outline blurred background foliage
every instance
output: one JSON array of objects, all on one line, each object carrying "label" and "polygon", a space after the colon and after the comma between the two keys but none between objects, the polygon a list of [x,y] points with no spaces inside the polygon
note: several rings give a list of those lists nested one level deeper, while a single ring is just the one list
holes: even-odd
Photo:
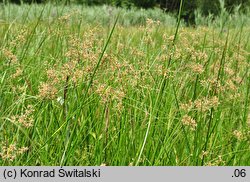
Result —
[{"label": "blurred background foliage", "polygon": [[[179,7],[181,0],[0,0],[0,2],[4,2],[6,3],[8,2],[20,4],[23,3],[41,3],[48,2],[65,3],[69,4],[72,3],[76,3],[90,5],[99,5],[106,4],[123,7],[128,8],[132,6],[134,6],[142,8],[153,8],[158,6],[159,7],[163,8],[168,11],[176,11]],[[219,12],[220,2],[222,0],[183,0],[185,5],[189,8],[201,8],[204,13],[215,13],[215,14]],[[241,5],[241,9],[244,9],[250,6],[250,0],[224,0],[225,4],[225,6],[229,12],[233,9],[234,5],[235,6]]]},{"label": "blurred background foliage", "polygon": [[[163,11],[177,15],[180,6],[181,0],[0,0],[0,3],[14,3],[18,4],[27,3],[43,3],[47,2],[60,4],[61,3],[69,5],[70,4],[81,4],[90,6],[103,5],[105,4],[108,5],[126,8],[128,9],[133,8],[141,8],[145,9],[154,8],[161,8]],[[250,4],[250,0],[183,0],[183,9],[181,17],[189,26],[195,24],[195,11],[197,10],[204,16],[220,16],[222,11],[230,13],[235,13],[236,9],[239,12],[245,12],[249,11]]]}]

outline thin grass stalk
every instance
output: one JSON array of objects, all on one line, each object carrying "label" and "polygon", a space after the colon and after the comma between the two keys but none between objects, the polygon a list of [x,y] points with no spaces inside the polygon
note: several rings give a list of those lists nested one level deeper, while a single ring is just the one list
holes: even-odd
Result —
[{"label": "thin grass stalk", "polygon": [[[222,55],[220,62],[219,70],[218,72],[216,85],[215,89],[212,94],[213,95],[218,95],[218,83],[223,79],[224,69],[224,64],[227,50],[229,35],[229,30],[227,33],[226,43],[225,43]],[[214,111],[214,108],[211,108],[210,111],[208,126],[208,130],[207,131],[205,145],[204,143],[203,150],[207,152],[208,142],[213,131],[216,125],[216,123],[214,126],[211,131],[212,124]],[[203,155],[201,165],[204,165],[205,159],[205,155]]]},{"label": "thin grass stalk", "polygon": [[[84,104],[85,104],[86,98],[88,94],[88,92],[93,82],[93,80],[95,76],[100,65],[102,59],[110,41],[116,26],[119,16],[120,15],[118,15],[115,22],[113,27],[110,33],[105,45],[101,54],[98,60],[98,62],[90,78],[90,80],[85,91],[85,93],[83,97],[83,101],[81,102],[80,109],[81,110]],[[71,133],[70,138],[67,143],[65,148],[64,153],[61,160],[60,165],[65,165],[68,158],[66,155],[67,151],[71,149],[68,149],[68,146],[71,145],[72,140],[73,136],[74,132],[75,134],[75,130],[77,127],[77,122],[75,122],[74,125],[73,129]],[[67,121],[68,123],[68,119],[69,121],[71,117],[68,117]],[[80,112],[81,111],[77,110],[79,115]],[[75,113],[74,111],[73,114]]]},{"label": "thin grass stalk", "polygon": [[[160,92],[157,95],[157,97],[154,107],[155,109],[157,105],[158,107],[162,101],[163,94],[165,89],[169,82],[169,80],[166,75],[163,75],[161,79],[161,82],[159,88]],[[181,0],[180,6],[179,8],[179,12],[177,25],[174,38],[173,41],[172,47],[171,50],[171,54],[174,50],[176,41],[178,35],[179,29],[181,18],[181,16],[183,5],[184,0]],[[168,61],[167,67],[168,69],[171,63],[172,57],[171,55]],[[153,135],[155,131],[155,127],[153,127]],[[156,114],[158,117],[158,110]]]},{"label": "thin grass stalk", "polygon": [[46,4],[45,5],[44,3],[43,8],[38,18],[37,22],[34,27],[30,34],[30,35],[25,44],[26,45],[22,51],[20,61],[21,63],[27,53],[28,50],[30,46],[31,41],[33,38],[35,34],[35,32],[42,18],[43,14],[45,10]]}]

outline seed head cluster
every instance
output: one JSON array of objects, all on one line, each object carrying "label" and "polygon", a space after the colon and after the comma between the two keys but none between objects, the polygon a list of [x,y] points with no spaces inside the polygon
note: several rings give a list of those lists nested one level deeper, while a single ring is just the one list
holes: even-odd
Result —
[{"label": "seed head cluster", "polygon": [[195,130],[197,126],[197,124],[195,120],[189,116],[188,115],[184,115],[181,121],[182,121],[183,125],[190,126],[191,130]]},{"label": "seed head cluster", "polygon": [[3,54],[6,58],[9,64],[17,64],[18,60],[16,55],[12,53],[12,51],[5,49],[3,49],[2,52]]},{"label": "seed head cluster", "polygon": [[212,108],[216,108],[218,107],[220,103],[218,97],[214,96],[210,98],[203,97],[205,98],[198,99],[192,102],[191,100],[187,103],[181,103],[180,108],[181,110],[189,112],[189,111],[193,110],[197,110],[201,112],[205,112],[210,110]]},{"label": "seed head cluster", "polygon": [[53,85],[49,83],[41,83],[39,87],[39,92],[38,97],[42,99],[45,99],[52,100],[56,98],[58,93],[58,89]]},{"label": "seed head cluster", "polygon": [[15,143],[13,144],[8,145],[4,143],[3,143],[1,147],[0,158],[1,156],[2,160],[6,160],[11,162],[15,160],[17,157],[21,155],[27,151],[29,150],[27,149],[29,148],[25,147],[18,148]]},{"label": "seed head cluster", "polygon": [[10,121],[16,124],[19,124],[24,127],[27,128],[31,127],[33,126],[34,118],[33,120],[33,115],[34,109],[32,105],[29,105],[23,114],[19,115],[17,115],[11,116],[10,120],[12,120]]}]

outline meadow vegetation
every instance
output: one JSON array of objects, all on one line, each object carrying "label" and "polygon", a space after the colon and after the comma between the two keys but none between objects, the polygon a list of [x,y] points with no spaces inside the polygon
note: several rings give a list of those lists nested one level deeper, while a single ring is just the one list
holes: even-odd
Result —
[{"label": "meadow vegetation", "polygon": [[148,10],[122,9],[108,6],[88,7],[78,5],[62,6],[54,6],[50,4],[38,5],[13,5],[9,4],[0,6],[0,154],[0,165],[7,165],[144,165],[169,165],[173,166],[208,165],[249,165],[250,157],[249,146],[250,104],[250,46],[249,42],[250,34],[249,15],[237,12],[230,14],[224,9],[216,19],[203,16],[197,12],[196,27],[186,27],[184,21],[176,26],[176,18],[155,9]]}]

